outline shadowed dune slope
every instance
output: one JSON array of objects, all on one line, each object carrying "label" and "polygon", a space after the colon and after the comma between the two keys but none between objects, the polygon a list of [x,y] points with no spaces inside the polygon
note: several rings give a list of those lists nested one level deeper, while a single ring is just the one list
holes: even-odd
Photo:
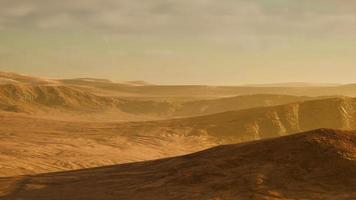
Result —
[{"label": "shadowed dune slope", "polygon": [[356,198],[356,132],[322,129],[294,135],[234,145],[221,146],[204,151],[185,156],[145,162],[76,171],[11,178],[0,178],[0,193],[2,199],[13,200],[17,199],[36,200],[47,199],[58,200],[62,199],[81,200],[101,199],[112,200],[117,199],[126,200],[171,200],[187,199],[194,200],[218,200],[269,199],[280,199],[347,200]]}]

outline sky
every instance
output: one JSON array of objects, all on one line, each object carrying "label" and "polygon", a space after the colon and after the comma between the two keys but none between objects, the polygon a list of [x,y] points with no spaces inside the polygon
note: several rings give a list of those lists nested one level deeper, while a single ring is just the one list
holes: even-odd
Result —
[{"label": "sky", "polygon": [[142,80],[158,84],[195,84],[228,85],[286,82],[321,82],[344,83],[356,82],[356,2],[352,0],[74,0],[0,0],[0,70],[22,73],[32,75],[58,78],[89,77],[105,78],[115,80]]}]

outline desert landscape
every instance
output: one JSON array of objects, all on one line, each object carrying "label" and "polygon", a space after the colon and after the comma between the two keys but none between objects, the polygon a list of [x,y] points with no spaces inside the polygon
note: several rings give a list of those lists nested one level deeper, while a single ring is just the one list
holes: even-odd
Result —
[{"label": "desert landscape", "polygon": [[0,0],[0,200],[356,200],[356,3],[352,1],[321,0],[75,0]]},{"label": "desert landscape", "polygon": [[[354,192],[355,162],[355,132],[345,130],[356,130],[356,99],[340,88],[352,87],[343,85],[333,86],[302,86],[297,89],[310,94],[299,96],[294,92],[295,86],[274,87],[250,86],[223,87],[195,86],[167,86],[123,83],[96,79],[57,79],[41,78],[2,71],[0,90],[0,136],[0,199],[227,199],[351,199],[356,197]],[[337,86],[339,93],[330,93]],[[244,90],[257,93],[244,94]],[[262,89],[268,94],[259,94]]]}]

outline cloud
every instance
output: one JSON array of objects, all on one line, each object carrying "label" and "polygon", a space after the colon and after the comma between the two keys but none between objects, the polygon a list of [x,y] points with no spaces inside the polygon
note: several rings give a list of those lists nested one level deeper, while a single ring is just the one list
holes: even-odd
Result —
[{"label": "cloud", "polygon": [[235,41],[243,46],[250,44],[252,49],[267,43],[280,42],[292,37],[316,38],[349,36],[356,33],[356,15],[355,11],[356,3],[345,1],[323,0],[234,0],[178,0],[74,0],[63,0],[59,1],[49,0],[28,0],[24,1],[2,0],[0,4],[0,30],[11,29],[56,31],[60,30],[81,31],[90,31],[117,37],[144,37],[167,38],[191,38],[226,43]]},{"label": "cloud", "polygon": [[250,29],[260,31],[277,28],[277,30],[290,27],[301,28],[301,24],[305,24],[305,29],[325,25],[324,21],[339,15],[347,15],[352,24],[356,15],[353,11],[355,3],[346,2],[342,3],[329,0],[317,0],[313,1],[305,0],[296,1],[292,0],[223,0],[219,1],[213,0],[149,0],[78,0],[74,1],[70,0],[55,1],[51,0],[33,0],[19,1],[3,0],[0,4],[0,23],[9,27],[28,27],[44,29],[49,28],[71,28],[76,27],[96,30],[101,29],[109,31],[140,33],[199,33],[208,31],[237,32]]}]

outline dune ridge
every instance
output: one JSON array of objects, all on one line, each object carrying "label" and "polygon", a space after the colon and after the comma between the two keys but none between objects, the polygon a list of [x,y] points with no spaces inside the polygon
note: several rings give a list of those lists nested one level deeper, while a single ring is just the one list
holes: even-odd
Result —
[{"label": "dune ridge", "polygon": [[356,198],[356,193],[354,189],[356,185],[356,131],[344,131],[328,129],[320,129],[289,136],[240,144],[220,146],[200,152],[184,156],[144,162],[75,171],[20,177],[0,179],[0,194],[7,200],[26,198],[39,200],[51,198],[52,200],[69,198],[74,200],[89,199],[138,199],[142,200],[157,199],[167,200],[171,199],[228,200],[255,199],[321,199],[344,200]]}]

